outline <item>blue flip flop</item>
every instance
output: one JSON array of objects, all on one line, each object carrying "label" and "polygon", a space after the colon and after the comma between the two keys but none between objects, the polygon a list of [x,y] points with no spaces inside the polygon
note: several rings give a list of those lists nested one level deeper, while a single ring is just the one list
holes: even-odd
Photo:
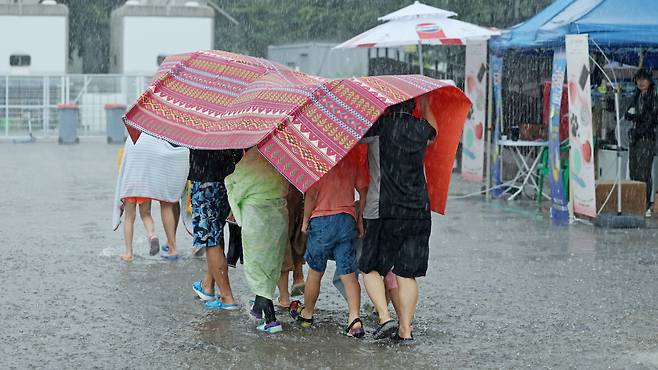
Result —
[{"label": "blue flip flop", "polygon": [[220,299],[216,299],[218,300],[210,301],[205,303],[205,307],[209,309],[213,309],[226,310],[230,311],[239,309],[239,305],[235,303],[231,304],[223,303]]},{"label": "blue flip flop", "polygon": [[162,259],[169,260],[176,260],[180,257],[177,255],[172,255],[161,253],[160,255]]},{"label": "blue flip flop", "polygon": [[197,280],[199,281],[194,282],[193,287],[194,292],[196,293],[201,300],[205,301],[209,301],[217,299],[215,296],[215,292],[208,292],[204,291],[201,281],[202,280]]}]

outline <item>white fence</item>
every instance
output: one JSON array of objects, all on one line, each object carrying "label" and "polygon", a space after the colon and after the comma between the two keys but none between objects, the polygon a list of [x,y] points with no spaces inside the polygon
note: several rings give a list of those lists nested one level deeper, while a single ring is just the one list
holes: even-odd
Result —
[{"label": "white fence", "polygon": [[97,75],[31,76],[0,76],[0,137],[27,136],[30,132],[37,137],[57,136],[58,111],[57,106],[61,104],[77,104],[80,108],[80,120],[79,135],[104,135],[106,124],[104,104],[132,104],[144,90],[152,77],[101,74]]}]

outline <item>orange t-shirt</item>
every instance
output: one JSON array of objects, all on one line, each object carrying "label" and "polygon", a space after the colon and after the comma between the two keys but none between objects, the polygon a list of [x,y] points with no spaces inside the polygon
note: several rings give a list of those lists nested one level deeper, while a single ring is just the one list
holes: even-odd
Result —
[{"label": "orange t-shirt", "polygon": [[354,203],[355,200],[354,195],[355,189],[365,189],[368,185],[367,177],[361,176],[357,162],[348,158],[344,158],[317,182],[314,187],[318,192],[316,204],[310,218],[344,213],[352,215],[356,220],[356,215]]}]

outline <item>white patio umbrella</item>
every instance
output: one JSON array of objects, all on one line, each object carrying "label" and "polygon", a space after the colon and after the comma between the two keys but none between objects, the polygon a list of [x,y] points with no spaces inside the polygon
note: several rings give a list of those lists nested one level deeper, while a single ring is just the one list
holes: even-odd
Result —
[{"label": "white patio umbrella", "polygon": [[408,18],[413,18],[421,16],[449,17],[456,16],[457,13],[450,11],[434,7],[415,1],[413,4],[386,15],[378,18],[378,20],[383,21],[388,21],[397,19]]},{"label": "white patio umbrella", "polygon": [[346,41],[334,48],[354,48],[359,47],[364,48],[393,47],[409,45],[418,45],[420,72],[423,75],[422,45],[463,45],[472,40],[486,40],[492,36],[500,34],[500,32],[481,27],[470,23],[448,18],[457,14],[456,13],[433,7],[418,2],[378,19],[388,21]]}]

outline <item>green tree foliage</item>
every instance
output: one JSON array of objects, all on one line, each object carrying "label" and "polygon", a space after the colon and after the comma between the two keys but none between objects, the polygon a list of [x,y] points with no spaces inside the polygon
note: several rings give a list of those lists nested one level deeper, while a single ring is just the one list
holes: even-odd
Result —
[{"label": "green tree foliage", "polygon": [[[216,18],[216,29],[215,48],[258,56],[266,56],[268,45],[308,41],[344,41],[378,24],[378,17],[410,4],[412,0],[207,0],[219,6],[241,23],[237,26],[219,14]],[[123,4],[126,0],[59,0],[70,8],[70,52],[79,54],[82,58],[84,73],[106,73],[109,67],[110,14],[113,9]],[[426,4],[457,12],[459,19],[483,25],[504,28],[525,20],[549,4],[551,0],[424,0]]]},{"label": "green tree foliage", "polygon": [[125,0],[60,0],[59,2],[68,6],[69,10],[69,57],[76,54],[82,57],[83,73],[107,73],[109,69],[110,25],[110,14],[112,10],[125,2]]},{"label": "green tree foliage", "polygon": [[[266,55],[268,45],[273,45],[312,40],[340,42],[346,40],[378,24],[378,17],[408,5],[413,1],[388,0],[209,0],[217,4],[239,21],[241,25],[235,25],[220,16],[216,21],[216,48],[262,56]],[[532,16],[549,4],[551,0],[425,0],[425,4],[458,12],[458,19],[486,26],[505,28],[520,22]]]}]

